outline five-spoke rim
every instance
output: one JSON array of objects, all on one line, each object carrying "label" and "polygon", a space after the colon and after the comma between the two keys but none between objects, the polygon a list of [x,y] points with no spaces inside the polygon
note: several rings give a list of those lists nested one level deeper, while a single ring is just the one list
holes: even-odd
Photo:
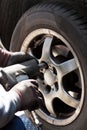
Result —
[{"label": "five-spoke rim", "polygon": [[47,29],[37,29],[29,34],[25,39],[22,45],[21,50],[24,51],[29,51],[29,53],[35,57],[40,62],[38,63],[44,62],[46,63],[48,67],[40,70],[40,74],[41,74],[37,79],[39,83],[39,89],[42,93],[44,97],[45,104],[45,108],[38,110],[37,109],[37,114],[43,119],[52,124],[57,125],[66,125],[70,123],[76,119],[80,113],[80,112],[82,108],[84,97],[84,85],[83,76],[80,64],[76,55],[69,43],[62,36],[55,32],[51,30]]}]

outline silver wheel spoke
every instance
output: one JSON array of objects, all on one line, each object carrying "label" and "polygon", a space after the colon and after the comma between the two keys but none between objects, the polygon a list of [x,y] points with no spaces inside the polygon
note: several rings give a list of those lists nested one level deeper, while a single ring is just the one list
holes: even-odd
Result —
[{"label": "silver wheel spoke", "polygon": [[52,97],[53,94],[50,93],[49,95],[45,95],[45,103],[46,107],[51,114],[54,115],[55,115],[55,113],[53,109],[52,103],[53,99],[53,95]]},{"label": "silver wheel spoke", "polygon": [[43,61],[50,62],[50,51],[53,38],[54,37],[49,36],[47,37],[46,38],[43,45],[42,51],[42,55],[40,60]]},{"label": "silver wheel spoke", "polygon": [[57,66],[57,70],[61,77],[62,77],[71,72],[77,69],[78,67],[75,61],[75,59],[70,59],[72,60],[69,60],[58,65],[55,66]]},{"label": "silver wheel spoke", "polygon": [[62,89],[60,89],[58,93],[58,96],[57,97],[62,101],[69,106],[70,106],[76,109],[78,107],[79,103],[79,101],[75,99],[65,91]]}]

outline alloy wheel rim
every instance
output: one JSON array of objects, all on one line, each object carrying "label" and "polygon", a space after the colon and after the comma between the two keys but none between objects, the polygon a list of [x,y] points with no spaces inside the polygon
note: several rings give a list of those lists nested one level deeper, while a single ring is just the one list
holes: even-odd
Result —
[{"label": "alloy wheel rim", "polygon": [[84,100],[84,83],[82,71],[80,64],[77,57],[75,53],[70,45],[64,37],[57,33],[52,30],[48,29],[38,29],[34,31],[33,31],[28,35],[25,38],[21,47],[21,51],[25,51],[24,52],[28,51],[30,55],[34,56],[39,62],[39,63],[44,62],[46,63],[48,67],[41,70],[40,69],[41,75],[37,79],[39,82],[39,89],[43,95],[45,103],[45,107],[44,109],[40,109],[36,111],[39,116],[46,121],[51,124],[55,125],[59,125],[59,126],[63,125],[67,125],[74,121],[77,118],[81,111]]}]

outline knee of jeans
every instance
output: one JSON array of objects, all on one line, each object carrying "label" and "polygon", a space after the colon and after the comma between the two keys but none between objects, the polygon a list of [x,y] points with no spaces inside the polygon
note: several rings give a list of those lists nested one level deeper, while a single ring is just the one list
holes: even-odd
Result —
[{"label": "knee of jeans", "polygon": [[19,117],[15,116],[7,126],[6,126],[2,129],[0,129],[1,130],[26,130],[26,129],[23,122],[22,121]]}]

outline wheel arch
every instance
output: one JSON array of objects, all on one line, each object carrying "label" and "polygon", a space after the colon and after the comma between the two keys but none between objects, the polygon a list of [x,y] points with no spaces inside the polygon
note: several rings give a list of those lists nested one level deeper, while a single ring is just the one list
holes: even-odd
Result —
[{"label": "wheel arch", "polygon": [[32,0],[34,1],[30,0],[32,1],[28,0],[21,0],[23,1],[19,0],[1,0],[0,3],[0,37],[3,44],[7,49],[9,49],[11,37],[15,27],[20,18],[28,9],[37,4],[42,1],[40,0]]}]

